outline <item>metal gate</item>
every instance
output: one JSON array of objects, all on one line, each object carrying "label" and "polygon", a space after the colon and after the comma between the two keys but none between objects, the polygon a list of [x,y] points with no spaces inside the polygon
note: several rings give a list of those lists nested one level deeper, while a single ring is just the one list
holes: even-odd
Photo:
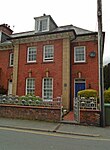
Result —
[{"label": "metal gate", "polygon": [[80,104],[79,102],[79,98],[77,97],[75,98],[74,99],[74,121],[78,123],[80,123],[80,108],[79,104]]}]

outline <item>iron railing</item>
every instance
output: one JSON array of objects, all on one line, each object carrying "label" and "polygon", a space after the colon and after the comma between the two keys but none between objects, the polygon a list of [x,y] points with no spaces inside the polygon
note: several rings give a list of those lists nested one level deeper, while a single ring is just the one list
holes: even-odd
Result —
[{"label": "iron railing", "polygon": [[95,109],[96,111],[97,107],[97,98],[95,97],[91,97],[87,98],[83,97],[80,97],[79,100],[80,109]]},{"label": "iron railing", "polygon": [[25,96],[21,98],[19,96],[15,96],[9,95],[10,96],[4,95],[0,95],[0,104],[4,104],[17,105],[32,106],[37,106],[46,107],[50,107],[61,108],[62,106],[62,98],[60,97],[54,98],[50,101],[51,100],[45,100],[45,101],[43,100],[39,97],[37,96],[34,100],[33,97],[30,96],[28,99],[25,99]]}]

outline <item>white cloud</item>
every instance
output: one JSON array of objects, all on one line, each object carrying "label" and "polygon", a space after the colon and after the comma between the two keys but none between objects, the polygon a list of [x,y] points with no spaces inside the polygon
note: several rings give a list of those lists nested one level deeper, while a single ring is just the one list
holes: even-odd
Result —
[{"label": "white cloud", "polygon": [[[34,28],[34,19],[32,18],[43,15],[43,13],[46,13],[47,15],[51,15],[57,24],[58,26],[63,25],[72,24],[76,26],[84,28],[90,30],[97,31],[97,0],[64,0],[42,0],[38,1],[34,0],[21,0],[17,1],[13,0],[6,1],[8,0],[2,0],[0,3],[1,6],[0,11],[0,24],[2,23],[6,23],[10,25],[13,30],[13,26],[15,26],[14,28],[14,32],[19,32],[33,30]],[[110,14],[109,1],[107,0],[103,0],[102,6],[103,10],[103,28],[106,33],[105,44],[105,48],[104,59],[107,59],[109,51],[110,28],[110,18],[108,14]]]}]

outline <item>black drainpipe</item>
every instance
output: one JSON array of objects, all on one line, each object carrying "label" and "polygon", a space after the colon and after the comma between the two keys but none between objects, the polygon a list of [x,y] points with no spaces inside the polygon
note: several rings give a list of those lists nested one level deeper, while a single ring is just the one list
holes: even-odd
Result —
[{"label": "black drainpipe", "polygon": [[73,107],[72,104],[73,106],[72,97],[72,51],[71,40],[70,43],[70,112],[73,108]]}]

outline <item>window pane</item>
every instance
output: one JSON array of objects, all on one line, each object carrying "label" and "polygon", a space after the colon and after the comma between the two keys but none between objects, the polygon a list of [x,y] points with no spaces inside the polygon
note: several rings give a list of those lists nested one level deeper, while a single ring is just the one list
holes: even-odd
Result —
[{"label": "window pane", "polygon": [[53,87],[52,78],[44,78],[43,81],[43,96],[44,100],[52,100],[53,92]]},{"label": "window pane", "polygon": [[85,47],[75,47],[74,51],[75,51],[74,55],[76,55],[74,57],[76,58],[74,58],[75,62],[84,62],[85,60]]},{"label": "window pane", "polygon": [[29,47],[28,50],[28,62],[36,62],[36,48],[34,47]]},{"label": "window pane", "polygon": [[44,61],[53,61],[54,55],[54,49],[53,45],[47,45],[45,46],[44,47]]},{"label": "window pane", "polygon": [[42,30],[47,30],[47,19],[43,20],[42,21]]},{"label": "window pane", "polygon": [[31,78],[28,78],[26,81],[26,94],[35,94],[35,79]]}]

